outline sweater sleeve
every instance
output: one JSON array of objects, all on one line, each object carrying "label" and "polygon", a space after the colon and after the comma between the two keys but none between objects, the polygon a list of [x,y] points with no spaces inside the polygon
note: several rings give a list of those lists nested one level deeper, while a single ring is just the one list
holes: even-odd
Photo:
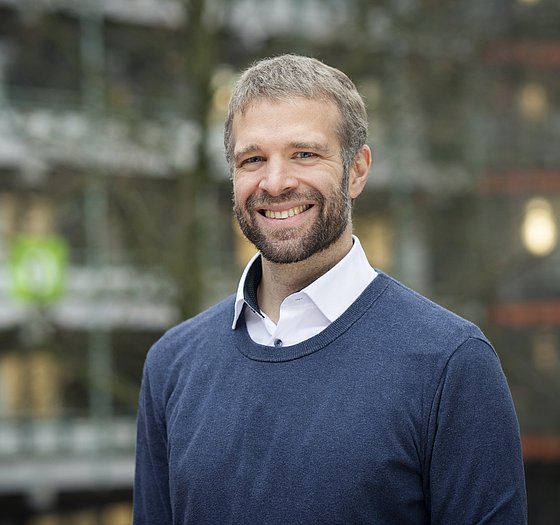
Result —
[{"label": "sweater sleeve", "polygon": [[172,519],[169,488],[169,472],[167,456],[167,437],[162,415],[158,412],[157,397],[162,393],[152,391],[152,387],[148,364],[146,364],[140,394],[137,421],[136,461],[134,489],[134,510],[133,525],[149,525],[157,523],[172,524]]},{"label": "sweater sleeve", "polygon": [[523,525],[527,523],[526,494],[518,423],[509,389],[497,356],[489,344],[482,339],[470,338],[453,353],[440,379],[431,410],[429,425],[429,446],[427,467],[428,471],[426,491],[432,525],[461,524]]}]

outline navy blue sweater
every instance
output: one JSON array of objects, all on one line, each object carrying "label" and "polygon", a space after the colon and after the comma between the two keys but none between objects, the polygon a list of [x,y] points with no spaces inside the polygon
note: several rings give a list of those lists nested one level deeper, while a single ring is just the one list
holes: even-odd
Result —
[{"label": "navy blue sweater", "polygon": [[503,524],[526,524],[526,503],[518,425],[508,387],[495,352],[479,329],[381,273],[341,317],[318,335],[300,344],[277,349],[253,343],[241,319],[237,329],[232,331],[233,296],[169,331],[150,351],[146,361],[139,406],[134,524],[201,524],[330,525]]}]

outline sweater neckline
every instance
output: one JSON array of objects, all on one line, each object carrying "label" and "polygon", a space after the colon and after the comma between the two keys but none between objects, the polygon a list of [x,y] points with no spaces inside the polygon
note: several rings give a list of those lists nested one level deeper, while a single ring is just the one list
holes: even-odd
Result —
[{"label": "sweater neckline", "polygon": [[278,348],[258,344],[251,339],[248,333],[243,314],[239,319],[237,327],[233,332],[234,342],[238,351],[247,358],[254,361],[276,363],[289,361],[307,356],[325,347],[345,332],[364,314],[383,293],[391,281],[387,275],[376,269],[378,274],[375,278],[345,312],[320,333],[298,344]]}]

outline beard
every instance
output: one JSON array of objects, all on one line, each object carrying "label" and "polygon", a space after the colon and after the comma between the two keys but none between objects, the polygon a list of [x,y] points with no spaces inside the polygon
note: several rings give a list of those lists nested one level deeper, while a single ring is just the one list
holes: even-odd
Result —
[{"label": "beard", "polygon": [[[243,207],[234,201],[234,213],[242,231],[249,241],[254,244],[264,258],[273,263],[286,264],[299,262],[307,259],[313,255],[327,249],[340,238],[348,226],[350,214],[350,200],[348,196],[346,177],[342,177],[342,184],[326,198],[317,189],[302,193],[291,192],[278,197],[272,197],[265,195],[249,197]],[[267,232],[260,227],[256,219],[257,210],[270,205],[283,203],[289,201],[313,201],[318,209],[318,216],[313,224]]]}]

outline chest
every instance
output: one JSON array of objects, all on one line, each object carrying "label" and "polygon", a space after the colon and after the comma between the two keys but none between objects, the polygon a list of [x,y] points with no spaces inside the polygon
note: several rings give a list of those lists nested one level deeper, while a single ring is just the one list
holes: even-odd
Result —
[{"label": "chest", "polygon": [[[421,473],[422,393],[415,381],[405,380],[387,364],[348,363],[335,359],[328,363],[328,357],[322,361],[304,360],[275,364],[238,361],[217,370],[210,368],[191,371],[181,381],[171,397],[167,410],[170,483],[175,496],[188,504],[197,501],[212,502],[212,509],[220,508],[227,516],[257,515],[265,500],[268,507],[285,512],[287,503],[295,514],[281,517],[278,522],[295,522],[307,515],[317,517],[324,511],[333,524],[333,516],[341,515],[341,523],[362,523],[358,517],[350,514],[356,510],[373,513],[384,505],[396,505],[383,494],[403,494],[410,506],[422,502]],[[276,523],[269,515],[265,522]]]}]

